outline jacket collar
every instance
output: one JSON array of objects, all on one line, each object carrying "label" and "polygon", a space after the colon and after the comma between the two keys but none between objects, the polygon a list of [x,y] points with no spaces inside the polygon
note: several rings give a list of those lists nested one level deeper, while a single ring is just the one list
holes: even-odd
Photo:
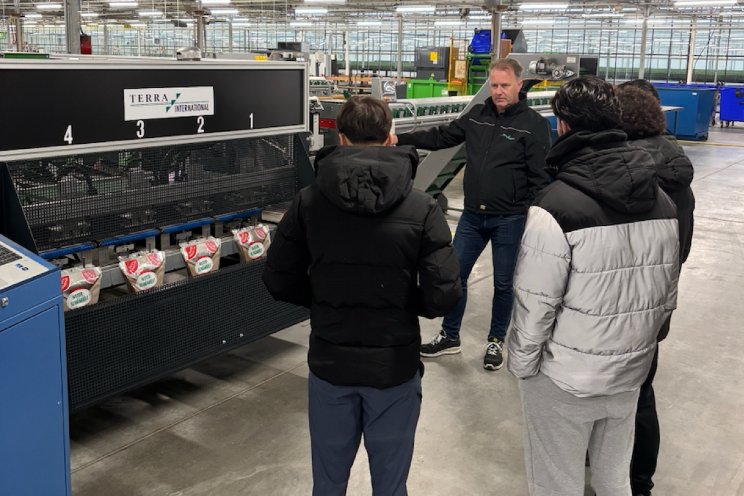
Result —
[{"label": "jacket collar", "polygon": [[498,116],[511,116],[516,115],[524,111],[529,108],[526,102],[526,97],[520,94],[520,101],[506,108],[503,113],[499,113],[497,108],[490,96],[486,99],[484,103],[487,108],[494,114]]}]

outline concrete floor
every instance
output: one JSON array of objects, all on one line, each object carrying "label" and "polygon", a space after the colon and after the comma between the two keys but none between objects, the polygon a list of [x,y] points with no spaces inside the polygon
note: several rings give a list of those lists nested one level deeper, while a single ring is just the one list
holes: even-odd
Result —
[{"label": "concrete floor", "polygon": [[[307,346],[308,326],[306,322],[124,396],[117,397],[71,418],[73,495],[78,496],[162,496],[309,495],[312,487],[306,412]],[[662,429],[662,444],[654,496],[744,495],[744,356],[741,333],[744,320],[744,127],[712,130],[709,143],[684,145],[697,170],[693,187],[697,200],[695,232],[692,251],[681,277],[679,302],[670,337],[662,345],[659,370],[655,384]],[[409,485],[410,495],[443,496],[476,495],[523,496],[527,494],[521,444],[522,416],[516,380],[505,371],[487,372],[481,368],[482,348],[490,315],[491,271],[489,249],[477,265],[470,282],[469,303],[463,326],[463,354],[427,360],[423,405]],[[349,495],[371,495],[365,452],[361,449],[351,475]],[[439,321],[423,321],[424,339],[438,332]],[[448,192],[454,207],[462,200],[459,181]]]}]

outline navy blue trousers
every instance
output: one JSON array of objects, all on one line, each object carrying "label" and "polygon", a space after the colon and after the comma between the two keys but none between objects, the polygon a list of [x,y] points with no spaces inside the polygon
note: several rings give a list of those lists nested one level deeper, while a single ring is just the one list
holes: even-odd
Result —
[{"label": "navy blue trousers", "polygon": [[334,386],[311,373],[309,379],[309,420],[311,440],[313,480],[313,496],[342,496],[346,494],[349,475],[362,438],[367,452],[374,496],[407,496],[406,483],[412,460],[415,432],[421,408],[421,379],[418,373],[410,380],[398,386],[385,389],[362,387]]}]

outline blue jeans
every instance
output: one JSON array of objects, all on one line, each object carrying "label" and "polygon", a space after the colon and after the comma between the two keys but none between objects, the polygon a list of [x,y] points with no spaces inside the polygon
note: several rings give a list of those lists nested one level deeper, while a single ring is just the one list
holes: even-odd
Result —
[{"label": "blue jeans", "polygon": [[400,385],[384,389],[365,387],[336,386],[309,373],[309,420],[312,456],[313,496],[346,496],[349,475],[362,437],[368,454],[373,496],[407,496],[406,484],[412,460],[415,432],[421,408],[421,378],[418,371],[413,378]]},{"label": "blue jeans", "polygon": [[474,265],[490,240],[491,243],[493,262],[493,279],[494,291],[492,303],[492,314],[488,339],[497,338],[503,342],[510,321],[513,299],[512,283],[516,259],[527,215],[493,215],[464,211],[460,218],[453,241],[453,245],[458,256],[463,295],[456,307],[444,318],[442,327],[449,339],[458,339],[467,301],[467,281]]}]

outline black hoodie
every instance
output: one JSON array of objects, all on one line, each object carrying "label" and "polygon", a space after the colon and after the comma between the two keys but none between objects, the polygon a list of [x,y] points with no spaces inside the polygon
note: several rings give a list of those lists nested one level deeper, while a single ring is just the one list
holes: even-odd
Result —
[{"label": "black hoodie", "polygon": [[536,199],[534,204],[547,210],[554,216],[565,232],[600,226],[613,225],[660,218],[676,218],[676,209],[671,201],[658,186],[654,161],[650,154],[641,148],[631,146],[627,141],[627,135],[618,129],[599,132],[579,131],[567,134],[556,142],[547,158],[548,171],[556,180],[543,190]]},{"label": "black hoodie", "polygon": [[308,360],[311,371],[317,376],[335,385],[385,388],[401,384],[411,379],[418,369],[420,340],[418,315],[432,317],[445,315],[460,299],[459,267],[451,242],[451,234],[442,212],[433,198],[412,188],[412,180],[419,158],[413,147],[373,147],[342,146],[323,149],[316,158],[316,182],[298,193],[290,209],[281,222],[269,253],[263,280],[275,299],[311,307],[311,334]]}]

